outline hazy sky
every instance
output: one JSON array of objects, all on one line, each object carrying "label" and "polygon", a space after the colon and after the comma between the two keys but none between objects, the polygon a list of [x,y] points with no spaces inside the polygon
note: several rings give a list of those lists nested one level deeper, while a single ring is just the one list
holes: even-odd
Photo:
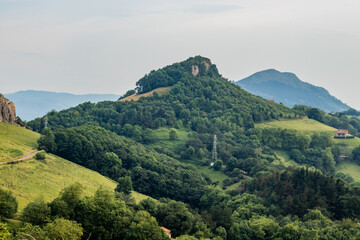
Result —
[{"label": "hazy sky", "polygon": [[302,80],[328,89],[334,95],[353,107],[360,109],[360,0],[198,0],[127,0],[105,0],[101,1],[85,0],[0,0],[0,92],[6,93],[30,89],[77,93],[110,93],[121,94],[134,87],[136,81],[150,71],[186,59],[191,56],[200,55],[210,58],[217,66],[222,75],[231,80],[240,80],[258,71],[273,68],[285,72],[293,72]]}]

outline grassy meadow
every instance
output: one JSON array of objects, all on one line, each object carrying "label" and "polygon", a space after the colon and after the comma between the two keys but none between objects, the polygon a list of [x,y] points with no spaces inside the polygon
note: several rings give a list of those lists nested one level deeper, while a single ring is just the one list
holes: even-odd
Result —
[{"label": "grassy meadow", "polygon": [[230,177],[224,174],[224,173],[220,171],[216,171],[208,166],[201,166],[197,167],[200,172],[209,177],[212,182],[214,183],[218,183],[219,186],[223,186],[223,182],[224,180],[229,178]]},{"label": "grassy meadow", "polygon": [[[294,120],[290,120],[274,121],[256,124],[256,128],[274,127],[278,128],[291,129],[299,131],[304,132],[310,135],[315,133],[319,133],[323,132],[327,133],[331,136],[335,135],[337,129],[331,127],[314,120],[310,119],[296,119]],[[360,181],[360,167],[358,164],[351,162],[344,162],[336,165],[336,172],[342,172],[348,174],[353,177],[355,181]],[[334,143],[340,146],[342,155],[350,156],[351,152],[355,147],[360,146],[360,139],[356,137],[351,139],[333,139]],[[275,162],[276,165],[280,162],[285,166],[296,165],[300,165],[290,159],[289,155],[284,151],[275,151],[279,159],[279,162]]]},{"label": "grassy meadow", "polygon": [[175,129],[175,130],[177,134],[177,138],[174,140],[170,140],[169,136],[170,128],[158,128],[160,129],[153,130],[153,137],[158,140],[154,143],[149,145],[153,147],[158,146],[169,149],[173,152],[177,152],[181,146],[185,144],[188,137],[187,136],[189,132],[183,129]]},{"label": "grassy meadow", "polygon": [[360,182],[360,166],[357,164],[353,162],[343,162],[337,165],[337,172],[341,172],[347,174],[349,174],[355,181]]},{"label": "grassy meadow", "polygon": [[325,132],[334,136],[337,130],[337,129],[321,123],[315,120],[311,119],[293,119],[295,120],[290,120],[272,121],[256,124],[256,128],[273,127],[287,129],[291,129],[303,132],[310,134],[316,133]]},{"label": "grassy meadow", "polygon": [[37,140],[40,136],[39,134],[24,128],[6,123],[0,122],[0,162],[8,161],[26,155],[32,151],[37,148]]},{"label": "grassy meadow", "polygon": [[[89,196],[94,194],[97,189],[101,187],[110,191],[115,189],[117,183],[103,176],[98,173],[51,154],[47,154],[45,161],[40,161],[33,158],[19,163],[0,165],[0,188],[10,190],[17,199],[19,203],[19,212],[31,201],[38,200],[50,201],[58,196],[62,189],[72,184],[77,182],[83,185],[85,195]],[[40,135],[24,128],[0,122],[0,161],[8,161],[19,157],[36,149],[38,139]],[[148,197],[148,196],[135,192],[132,193],[137,203],[138,202]],[[14,153],[18,153],[16,156]]]}]

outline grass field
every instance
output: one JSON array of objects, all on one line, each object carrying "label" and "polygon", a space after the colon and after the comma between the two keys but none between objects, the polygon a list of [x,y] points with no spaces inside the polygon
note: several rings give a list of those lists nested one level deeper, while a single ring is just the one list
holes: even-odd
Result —
[{"label": "grass field", "polygon": [[[291,129],[307,133],[308,134],[318,133],[325,132],[331,136],[335,135],[337,129],[326,125],[314,120],[310,119],[297,119],[293,120],[274,121],[256,124],[256,128],[274,127],[286,129]],[[346,155],[350,155],[352,149],[360,145],[360,139],[356,137],[352,139],[333,139],[334,143],[337,144],[343,145],[342,150],[343,148],[342,154]]]},{"label": "grass field", "polygon": [[106,189],[113,191],[116,186],[115,182],[95,172],[53,155],[48,154],[45,161],[40,161],[33,159],[20,163],[0,166],[0,188],[4,189],[11,190],[19,202],[19,209],[21,210],[28,203],[36,199],[42,199],[46,201],[49,201],[57,197],[62,189],[74,183],[78,182],[84,186],[86,195],[91,195],[101,186]]},{"label": "grass field", "polygon": [[312,119],[296,119],[292,120],[273,121],[262,123],[256,124],[257,129],[258,128],[271,127],[275,127],[287,129],[291,129],[300,131],[305,132],[310,134],[318,132],[318,133],[323,132],[330,133],[328,134],[335,135],[336,131],[336,129],[332,127],[326,125]]},{"label": "grass field", "polygon": [[[10,190],[17,199],[19,203],[19,211],[21,211],[28,203],[37,199],[41,199],[45,201],[50,201],[58,196],[62,189],[72,184],[77,182],[83,185],[85,189],[85,195],[89,196],[94,194],[96,190],[100,187],[113,191],[116,186],[115,182],[103,176],[98,173],[51,154],[47,154],[46,161],[39,161],[32,158],[23,162],[14,164],[0,165],[0,188]],[[0,161],[7,161],[20,156],[36,148],[39,134],[20,127],[4,123],[0,123]],[[138,202],[148,197],[148,196],[135,192],[132,193],[137,203]],[[21,152],[21,154],[15,155],[10,154],[16,152]]]},{"label": "grass field", "polygon": [[40,136],[39,134],[21,127],[1,122],[0,123],[0,161],[6,161],[20,157],[33,150],[37,147],[37,140]]},{"label": "grass field", "polygon": [[360,182],[360,167],[358,164],[351,162],[345,162],[338,164],[336,170],[337,172],[341,172],[347,174],[349,174],[355,181]]},{"label": "grass field", "polygon": [[[336,134],[336,129],[311,119],[298,119],[294,120],[273,121],[264,123],[256,124],[256,128],[273,127],[288,129],[292,129],[310,134],[323,132],[327,133],[332,136]],[[360,146],[360,139],[356,137],[351,139],[333,139],[334,143],[339,145],[341,149],[341,154],[344,155],[350,156],[351,152],[355,147]],[[353,177],[355,181],[360,181],[360,166],[354,163],[350,162],[344,162],[336,166],[336,171],[346,173]],[[285,166],[296,165],[300,165],[295,162],[291,160],[286,152],[282,151],[275,151],[277,155],[280,159],[280,162]],[[279,164],[277,161],[275,164]]]},{"label": "grass field", "polygon": [[210,178],[212,182],[218,182],[219,184],[219,186],[223,186],[223,181],[229,177],[223,173],[219,171],[215,171],[214,169],[209,167],[210,166],[199,166],[197,167],[200,172],[204,174]]},{"label": "grass field", "polygon": [[151,96],[155,93],[153,92],[159,93],[157,94],[161,96],[170,92],[171,88],[172,87],[161,87],[163,88],[159,88],[152,90],[152,91],[141,94],[138,94],[136,93],[125,98],[119,100],[120,102],[131,101],[137,101],[142,97],[146,97]]},{"label": "grass field", "polygon": [[153,130],[153,134],[157,141],[149,146],[160,146],[168,149],[172,151],[173,152],[177,152],[180,146],[182,146],[185,144],[188,137],[187,136],[189,132],[184,129],[175,129],[177,133],[177,137],[174,141],[169,139],[169,135],[170,129],[168,128],[160,128],[156,130]]}]

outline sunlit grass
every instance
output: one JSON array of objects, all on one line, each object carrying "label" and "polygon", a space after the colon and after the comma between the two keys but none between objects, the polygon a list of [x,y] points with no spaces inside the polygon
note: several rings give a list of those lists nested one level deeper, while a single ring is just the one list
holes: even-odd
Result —
[{"label": "sunlit grass", "polygon": [[40,136],[39,134],[24,128],[6,123],[0,122],[0,161],[7,161],[21,156],[26,154],[31,151],[37,147],[37,141]]}]

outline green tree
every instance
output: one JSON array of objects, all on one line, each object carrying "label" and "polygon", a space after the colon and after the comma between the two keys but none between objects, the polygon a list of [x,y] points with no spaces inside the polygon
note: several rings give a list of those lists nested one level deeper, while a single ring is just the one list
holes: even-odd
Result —
[{"label": "green tree", "polygon": [[127,231],[125,239],[129,239],[130,240],[134,239],[141,240],[168,240],[169,238],[165,233],[159,226],[155,218],[151,216],[148,212],[144,211],[138,211],[135,215]]},{"label": "green tree", "polygon": [[115,187],[115,191],[120,192],[122,192],[126,194],[126,195],[131,194],[132,189],[133,190],[131,177],[130,176],[126,176],[118,179],[118,184],[116,188]]},{"label": "green tree", "polygon": [[81,225],[74,221],[67,220],[65,219],[59,218],[54,220],[54,222],[49,223],[44,227],[44,231],[45,231],[47,236],[52,240],[80,240],[83,234],[83,230],[81,226]]},{"label": "green tree", "polygon": [[44,202],[30,202],[24,209],[21,215],[21,218],[23,222],[31,223],[33,225],[43,225],[49,222],[50,222],[51,212],[51,210],[49,206]]},{"label": "green tree", "polygon": [[217,171],[221,170],[223,162],[220,160],[216,160],[213,167],[215,168],[213,169]]},{"label": "green tree", "polygon": [[360,163],[360,146],[359,146],[355,148],[354,148],[352,152],[352,156],[351,154],[352,159],[358,163],[359,165]]},{"label": "green tree", "polygon": [[38,160],[45,160],[46,159],[46,155],[45,152],[39,152],[35,154],[35,159]]},{"label": "green tree", "polygon": [[53,132],[52,132],[50,128],[45,128],[47,129],[44,129],[43,133],[38,141],[39,147],[40,150],[44,150],[47,152],[49,152],[54,153],[56,150],[55,136]]},{"label": "green tree", "polygon": [[8,218],[10,218],[17,212],[18,208],[18,204],[17,200],[12,194],[12,192],[0,189],[0,216]]},{"label": "green tree", "polygon": [[173,128],[171,128],[169,132],[169,139],[172,140],[176,140],[178,136],[177,137],[177,133],[175,129]]}]

